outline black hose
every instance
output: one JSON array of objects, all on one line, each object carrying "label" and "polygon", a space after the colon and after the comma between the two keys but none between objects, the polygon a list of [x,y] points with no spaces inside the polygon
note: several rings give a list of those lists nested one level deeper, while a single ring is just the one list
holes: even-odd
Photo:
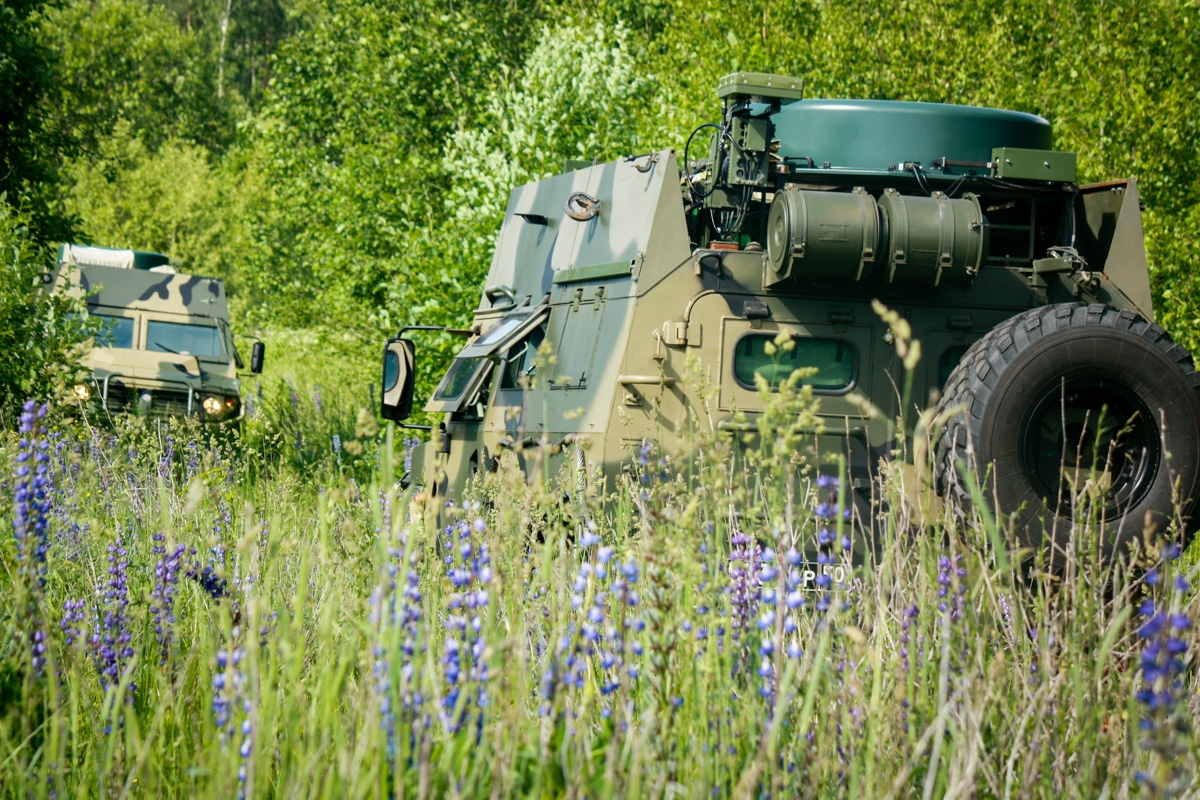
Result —
[{"label": "black hose", "polygon": [[[684,159],[685,170],[690,170],[690,163],[689,156],[690,146],[695,135],[701,130],[707,128],[715,128],[720,133],[721,127],[715,123],[705,123],[698,126],[689,136],[685,144]],[[689,189],[696,199],[701,200],[711,195],[715,189],[715,185],[706,193],[702,194],[696,190],[695,186],[692,181],[690,173],[688,175],[688,181]],[[715,169],[715,163],[710,167]]]}]

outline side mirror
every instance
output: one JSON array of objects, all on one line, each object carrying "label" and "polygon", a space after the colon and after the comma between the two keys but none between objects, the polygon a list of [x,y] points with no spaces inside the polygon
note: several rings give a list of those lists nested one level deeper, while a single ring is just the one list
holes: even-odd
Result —
[{"label": "side mirror", "polygon": [[251,373],[258,374],[262,371],[265,354],[265,343],[258,341],[253,344],[251,353],[250,366]]},{"label": "side mirror", "polygon": [[386,342],[383,363],[381,415],[386,419],[396,421],[405,420],[411,415],[415,382],[415,346],[412,340],[392,338]]}]

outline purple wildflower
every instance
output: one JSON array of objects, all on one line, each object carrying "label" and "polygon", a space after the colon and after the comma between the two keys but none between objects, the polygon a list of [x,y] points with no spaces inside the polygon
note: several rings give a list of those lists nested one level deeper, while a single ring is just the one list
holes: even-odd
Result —
[{"label": "purple wildflower", "polygon": [[154,571],[155,580],[151,593],[151,605],[155,622],[155,632],[160,651],[160,663],[165,664],[169,659],[175,623],[174,600],[183,556],[185,552],[185,546],[181,544],[175,547],[170,554],[161,552]]},{"label": "purple wildflower", "polygon": [[1140,778],[1159,793],[1178,783],[1184,773],[1180,762],[1190,748],[1189,711],[1180,701],[1185,696],[1184,677],[1189,669],[1185,657],[1189,645],[1180,635],[1191,627],[1191,621],[1187,614],[1178,610],[1180,598],[1186,591],[1176,581],[1176,601],[1158,604],[1152,599],[1146,599],[1138,610],[1145,620],[1137,631],[1143,643],[1140,659],[1142,686],[1136,696],[1143,709],[1141,728],[1146,734],[1145,747],[1155,755],[1156,767],[1151,773],[1143,773]]},{"label": "purple wildflower", "polygon": [[[492,577],[488,547],[482,538],[487,529],[483,519],[477,518],[471,522],[463,521],[448,527],[449,576],[455,591],[449,595],[447,605],[447,633],[442,660],[446,688],[442,718],[450,731],[458,732],[475,705],[477,742],[481,737],[488,698],[486,684],[490,676],[485,656],[486,648],[485,620],[489,604],[489,585]],[[455,551],[459,557],[456,564],[453,557]]]},{"label": "purple wildflower", "polygon": [[40,430],[40,420],[46,416],[47,406],[38,407],[32,399],[24,404],[20,417],[18,450],[15,460],[13,519],[13,533],[16,545],[18,584],[21,588],[21,607],[17,608],[18,626],[29,651],[30,666],[34,674],[41,675],[45,665],[45,625],[42,620],[41,603],[45,584],[46,558],[49,545],[47,529],[50,502],[48,496],[49,465],[48,444]]},{"label": "purple wildflower", "polygon": [[386,757],[389,770],[394,775],[396,767],[396,719],[398,713],[406,716],[410,733],[410,743],[414,744],[419,728],[419,712],[423,699],[416,682],[419,625],[422,615],[422,597],[416,558],[408,552],[405,531],[398,531],[395,539],[390,539],[391,515],[390,505],[385,496],[382,501],[384,526],[383,531],[391,543],[381,573],[380,584],[372,595],[372,619],[378,630],[374,668],[375,688],[379,701],[380,724],[385,736]]}]

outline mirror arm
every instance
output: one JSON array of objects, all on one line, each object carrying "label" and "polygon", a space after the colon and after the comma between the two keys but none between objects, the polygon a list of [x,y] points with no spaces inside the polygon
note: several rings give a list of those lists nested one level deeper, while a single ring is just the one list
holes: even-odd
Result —
[{"label": "mirror arm", "polygon": [[434,426],[428,425],[411,424],[402,422],[396,422],[397,427],[404,429],[415,430],[430,431],[434,430]]},{"label": "mirror arm", "polygon": [[458,329],[445,326],[427,325],[409,325],[400,329],[395,338],[403,338],[404,334],[410,331],[444,331],[458,336],[469,337],[475,335],[475,331],[468,329]]}]

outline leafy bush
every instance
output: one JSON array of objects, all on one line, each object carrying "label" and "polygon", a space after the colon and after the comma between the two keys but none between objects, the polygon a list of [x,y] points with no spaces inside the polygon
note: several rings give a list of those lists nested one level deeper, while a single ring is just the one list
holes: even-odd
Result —
[{"label": "leafy bush", "polygon": [[15,421],[17,408],[28,397],[50,398],[73,379],[80,358],[79,343],[90,334],[89,324],[77,315],[82,309],[82,301],[46,293],[42,277],[52,274],[55,268],[54,257],[47,247],[35,243],[27,215],[7,204],[4,194],[0,194],[0,300],[0,397],[0,421],[7,425]]}]

